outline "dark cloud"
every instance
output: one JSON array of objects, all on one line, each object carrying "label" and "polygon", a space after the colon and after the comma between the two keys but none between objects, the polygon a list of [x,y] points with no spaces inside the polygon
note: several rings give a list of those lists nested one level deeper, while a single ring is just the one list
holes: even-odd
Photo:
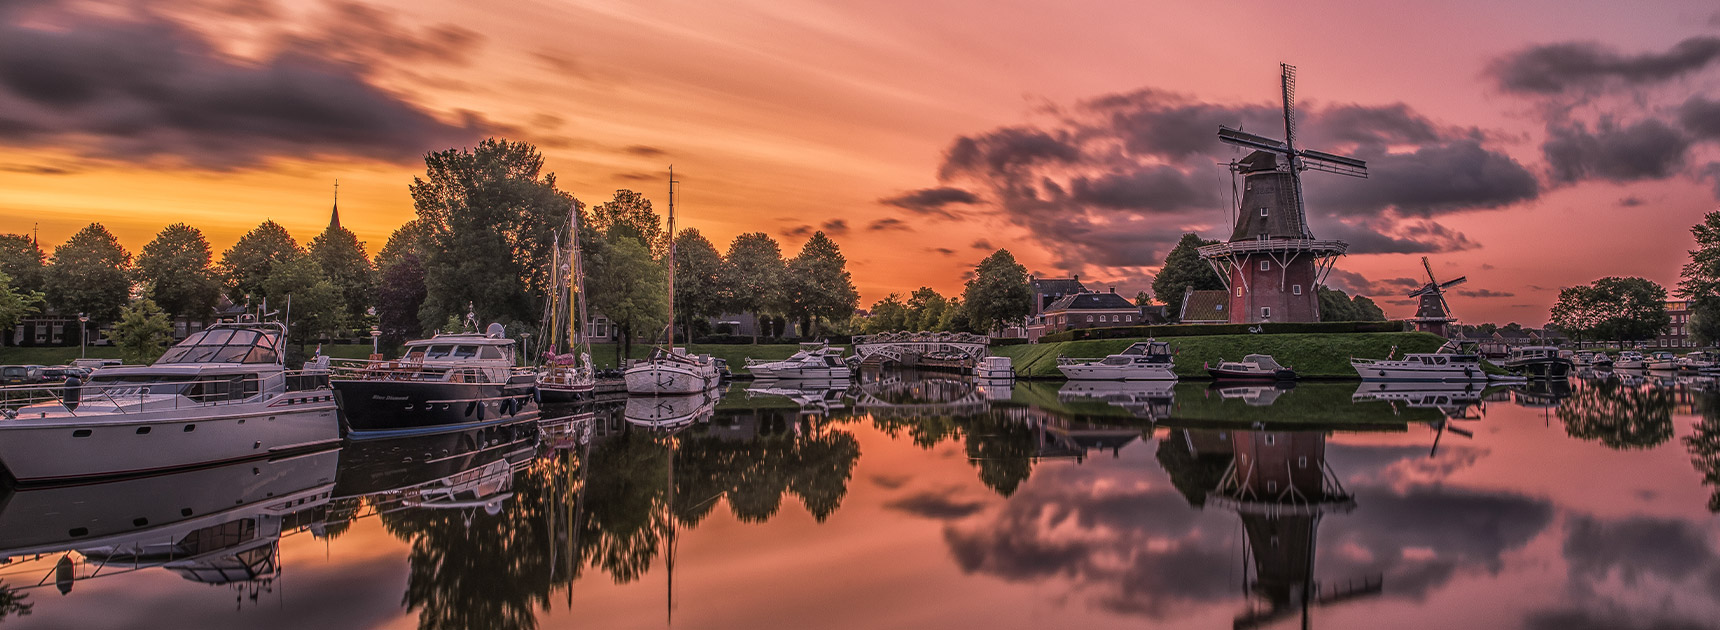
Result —
[{"label": "dark cloud", "polygon": [[1211,186],[1196,186],[1184,172],[1170,166],[1147,166],[1131,172],[1109,173],[1092,178],[1077,176],[1071,182],[1070,201],[1090,207],[1110,209],[1128,209],[1166,212],[1197,207],[1211,207],[1216,201]]},{"label": "dark cloud", "polygon": [[899,207],[921,214],[942,216],[948,218],[954,218],[958,215],[948,207],[954,205],[970,205],[980,203],[980,199],[971,192],[957,188],[937,187],[917,190],[878,200],[884,204]]},{"label": "dark cloud", "polygon": [[945,247],[938,247],[934,248],[928,248],[927,251],[929,252],[941,254],[945,256],[952,256],[958,253],[956,250]]},{"label": "dark cloud", "polygon": [[1369,218],[1354,218],[1326,222],[1317,235],[1323,238],[1335,238],[1349,243],[1348,252],[1354,254],[1377,253],[1437,253],[1469,250],[1480,246],[1461,233],[1429,220],[1400,220],[1394,217],[1383,215]]},{"label": "dark cloud", "polygon": [[1600,584],[1613,572],[1629,586],[1644,576],[1654,576],[1671,581],[1679,581],[1711,568],[1716,558],[1704,531],[1684,521],[1644,517],[1630,517],[1611,521],[1585,515],[1577,515],[1567,519],[1564,555],[1574,578],[1586,578]]},{"label": "dark cloud", "polygon": [[1325,110],[1317,120],[1318,126],[1313,131],[1339,143],[1352,143],[1360,145],[1391,145],[1436,143],[1445,139],[1445,135],[1428,119],[1415,112],[1403,102],[1387,106],[1369,107],[1354,105],[1335,106]]},{"label": "dark cloud", "polygon": [[902,511],[920,517],[938,520],[954,520],[970,516],[984,509],[986,502],[982,500],[959,498],[959,489],[949,489],[941,491],[923,491],[884,503],[884,507]]},{"label": "dark cloud", "polygon": [[[1524,546],[1552,522],[1553,508],[1547,501],[1520,495],[1435,486],[1413,488],[1401,493],[1380,487],[1359,487],[1354,490],[1358,509],[1344,517],[1323,521],[1317,565],[1329,574],[1341,576],[1383,574],[1393,596],[1421,597],[1463,571],[1480,571],[1496,575],[1503,567],[1506,553]],[[1432,549],[1438,552],[1431,557],[1408,553],[1414,549]]]},{"label": "dark cloud", "polygon": [[1554,182],[1569,183],[1592,179],[1602,179],[1617,182],[1650,179],[1663,179],[1677,174],[1682,167],[1690,139],[1666,123],[1656,119],[1646,119],[1622,128],[1608,118],[1603,118],[1592,133],[1584,123],[1554,124],[1548,126],[1548,140],[1541,146]]},{"label": "dark cloud", "polygon": [[1625,614],[1615,611],[1592,611],[1573,609],[1537,611],[1528,615],[1523,624],[1524,630],[1711,630],[1712,624],[1700,620],[1669,618],[1655,615]]},{"label": "dark cloud", "polygon": [[1674,79],[1699,70],[1720,58],[1720,37],[1698,36],[1683,40],[1665,52],[1648,52],[1630,56],[1595,42],[1570,42],[1539,45],[1496,59],[1486,72],[1502,90],[1509,92],[1552,95],[1580,88],[1594,88],[1613,81],[1634,85],[1645,85]]},{"label": "dark cloud", "polygon": [[356,21],[341,32],[368,40],[337,48],[330,37],[293,39],[277,55],[255,62],[242,62],[220,52],[195,31],[157,16],[129,19],[62,12],[50,16],[55,28],[37,27],[20,13],[0,12],[0,142],[16,146],[60,145],[87,156],[144,162],[162,160],[213,169],[243,168],[274,157],[344,156],[393,162],[415,161],[426,151],[472,143],[483,135],[482,125],[472,115],[457,125],[443,122],[418,106],[369,82],[368,75],[383,57],[424,63],[458,61],[477,36],[452,26],[405,34],[376,12],[360,5],[340,4],[334,10]]},{"label": "dark cloud", "polygon": [[784,236],[794,238],[806,237],[812,234],[816,230],[812,225],[803,225],[787,228],[781,231]]},{"label": "dark cloud", "polygon": [[870,231],[888,231],[892,230],[913,231],[906,222],[896,218],[885,218],[876,220],[869,224],[867,228]]},{"label": "dark cloud", "polygon": [[1634,196],[1629,196],[1618,200],[1617,205],[1621,207],[1636,207],[1644,205],[1645,201],[1638,197]]},{"label": "dark cloud", "polygon": [[1420,288],[1425,284],[1425,280],[1407,277],[1400,277],[1374,281],[1359,273],[1343,269],[1333,269],[1328,276],[1327,285],[1352,295],[1361,295],[1373,297],[1384,296],[1401,296],[1409,291]]},{"label": "dark cloud", "polygon": [[659,148],[645,145],[631,145],[623,148],[622,151],[632,155],[646,157],[658,157],[667,155],[667,151]]},{"label": "dark cloud", "polygon": [[1410,153],[1386,153],[1382,150],[1359,153],[1368,163],[1369,179],[1304,177],[1310,198],[1319,200],[1320,207],[1344,214],[1371,214],[1390,208],[1402,215],[1426,217],[1457,211],[1497,208],[1539,197],[1539,185],[1534,175],[1525,167],[1509,156],[1483,148],[1477,140],[1461,139],[1450,142],[1423,146]]},{"label": "dark cloud", "polygon": [[549,69],[559,74],[573,78],[586,79],[592,78],[592,74],[583,62],[571,55],[565,53],[549,50],[542,50],[532,53],[533,57]]},{"label": "dark cloud", "polygon": [[904,486],[914,478],[908,475],[897,475],[875,474],[869,478],[877,486],[888,489],[897,489]]},{"label": "dark cloud", "polygon": [[1495,291],[1489,289],[1481,288],[1470,290],[1456,290],[1455,293],[1462,296],[1476,298],[1502,298],[1513,297],[1516,295],[1511,292]]},{"label": "dark cloud", "polygon": [[625,173],[616,173],[615,178],[631,181],[648,181],[661,180],[664,176],[660,173],[638,172],[629,172]]},{"label": "dark cloud", "polygon": [[293,34],[283,37],[282,51],[328,60],[351,63],[363,68],[374,70],[393,62],[413,64],[466,64],[485,38],[475,31],[455,24],[439,24],[413,29],[399,24],[395,18],[398,12],[388,11],[357,2],[337,1],[325,4],[327,10],[320,15],[306,34]]},{"label": "dark cloud", "polygon": [[994,249],[993,245],[986,239],[980,239],[973,242],[970,247],[977,250],[989,251]]},{"label": "dark cloud", "polygon": [[[1015,172],[1041,163],[1068,164],[1080,160],[1081,151],[1067,133],[1059,131],[1048,131],[1026,127],[1006,127],[974,137],[963,136],[958,138],[946,152],[939,178],[947,178],[962,172],[996,174]],[[964,191],[956,191],[969,197],[961,203],[972,203],[978,200]],[[950,189],[928,189],[915,192],[946,191]]]},{"label": "dark cloud", "polygon": [[850,230],[846,220],[842,219],[832,219],[821,224],[822,229],[830,234],[841,235],[845,234]]},{"label": "dark cloud", "polygon": [[1679,120],[1683,127],[1694,137],[1705,139],[1720,139],[1720,101],[1712,101],[1698,95],[1690,97],[1679,109]]}]

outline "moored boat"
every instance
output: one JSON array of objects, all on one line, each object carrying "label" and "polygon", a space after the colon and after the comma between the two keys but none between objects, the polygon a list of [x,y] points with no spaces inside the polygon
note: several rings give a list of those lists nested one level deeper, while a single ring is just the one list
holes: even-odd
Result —
[{"label": "moored boat", "polygon": [[1668,372],[1677,370],[1678,359],[1673,353],[1664,351],[1653,352],[1646,361],[1646,368],[1651,371]]},{"label": "moored boat", "polygon": [[1562,356],[1557,348],[1549,346],[1525,346],[1512,349],[1503,367],[1531,378],[1544,379],[1552,379],[1565,378],[1573,371],[1574,363],[1572,359]]},{"label": "moored boat", "polygon": [[1070,380],[1177,380],[1174,371],[1174,357],[1167,342],[1149,341],[1135,343],[1119,353],[1110,355],[1102,359],[1077,359],[1066,357],[1058,357],[1058,369]]},{"label": "moored boat", "polygon": [[1297,376],[1292,369],[1279,365],[1270,355],[1248,354],[1240,361],[1220,361],[1217,366],[1203,365],[1214,379],[1225,380],[1294,380]]},{"label": "moored boat", "polygon": [[1449,343],[1437,353],[1408,353],[1401,359],[1371,359],[1351,358],[1352,367],[1364,381],[1411,381],[1442,382],[1485,381],[1488,377],[1482,368],[1479,355],[1459,352]]},{"label": "moored boat", "polygon": [[596,386],[596,376],[591,360],[591,349],[582,322],[588,322],[584,297],[583,256],[578,244],[578,208],[570,208],[566,247],[557,247],[551,267],[550,301],[543,323],[543,361],[536,378],[537,395],[540,401],[551,403],[576,402],[593,397]]},{"label": "moored boat", "polygon": [[44,483],[131,475],[286,454],[331,444],[340,438],[334,398],[325,373],[287,370],[283,362],[285,327],[278,323],[224,322],[192,335],[169,349],[150,366],[105,367],[92,373],[87,383],[71,380],[61,385],[4,388],[5,398],[13,402],[0,411],[0,462],[14,479],[26,483]]},{"label": "moored boat", "polygon": [[531,369],[514,368],[515,342],[505,337],[501,326],[493,323],[486,333],[438,334],[429,339],[409,341],[404,355],[396,361],[370,361],[338,373],[331,381],[340,409],[341,421],[350,438],[363,439],[462,429],[478,425],[537,417],[538,407],[533,395],[536,375]]},{"label": "moored boat", "polygon": [[786,359],[775,361],[748,359],[745,367],[755,378],[766,379],[771,378],[794,379],[845,379],[851,375],[850,368],[842,358],[840,349],[833,349],[825,342],[806,342],[801,344],[801,349]]},{"label": "moored boat", "polygon": [[1704,351],[1693,351],[1678,359],[1675,365],[1680,372],[1694,372],[1713,371],[1715,367],[1720,367],[1720,358],[1716,357],[1715,353]]},{"label": "moored boat", "polygon": [[1613,362],[1613,368],[1620,370],[1638,370],[1645,369],[1647,365],[1647,361],[1641,353],[1636,351],[1622,351],[1617,360]]},{"label": "moored boat", "polygon": [[1011,380],[1015,378],[1012,361],[1009,357],[999,356],[986,356],[981,359],[975,369],[976,376],[982,380]]},{"label": "moored boat", "polygon": [[688,354],[685,348],[676,348],[671,351],[657,347],[651,358],[640,361],[625,371],[624,376],[627,393],[638,395],[681,395],[707,391],[716,387],[720,380],[721,373],[716,363],[709,356]]}]

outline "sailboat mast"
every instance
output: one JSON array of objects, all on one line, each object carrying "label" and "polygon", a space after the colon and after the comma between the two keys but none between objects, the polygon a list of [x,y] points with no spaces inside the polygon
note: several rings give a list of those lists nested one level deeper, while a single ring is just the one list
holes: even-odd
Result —
[{"label": "sailboat mast", "polygon": [[672,164],[669,168],[669,200],[668,223],[668,276],[669,312],[668,337],[668,349],[672,354],[674,350],[674,338],[675,316],[674,300],[675,296],[675,251],[675,228],[674,215],[676,182],[673,175],[673,169]]},{"label": "sailboat mast", "polygon": [[579,234],[579,214],[577,204],[570,207],[570,246],[574,275],[573,280],[575,295],[573,304],[575,313],[570,313],[570,317],[576,315],[577,321],[569,322],[568,327],[572,332],[573,341],[583,353],[589,354],[589,340],[585,328],[588,324],[583,267],[583,254],[578,242]]}]

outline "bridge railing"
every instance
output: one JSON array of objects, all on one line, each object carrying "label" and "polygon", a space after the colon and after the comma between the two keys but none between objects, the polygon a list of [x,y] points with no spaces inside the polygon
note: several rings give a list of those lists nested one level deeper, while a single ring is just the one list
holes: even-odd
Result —
[{"label": "bridge railing", "polygon": [[853,345],[887,344],[892,343],[938,343],[961,344],[989,344],[991,336],[968,333],[940,332],[890,332],[865,335],[857,335],[852,338]]}]

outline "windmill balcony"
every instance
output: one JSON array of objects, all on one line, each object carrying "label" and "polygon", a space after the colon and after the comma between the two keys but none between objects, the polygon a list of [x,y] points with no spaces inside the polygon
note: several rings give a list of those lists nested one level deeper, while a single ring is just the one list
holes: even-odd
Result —
[{"label": "windmill balcony", "polygon": [[1320,256],[1333,256],[1344,255],[1349,244],[1336,240],[1298,239],[1275,239],[1246,240],[1222,243],[1200,247],[1197,251],[1202,258],[1210,259],[1257,253],[1288,252],[1299,252],[1310,253]]}]

